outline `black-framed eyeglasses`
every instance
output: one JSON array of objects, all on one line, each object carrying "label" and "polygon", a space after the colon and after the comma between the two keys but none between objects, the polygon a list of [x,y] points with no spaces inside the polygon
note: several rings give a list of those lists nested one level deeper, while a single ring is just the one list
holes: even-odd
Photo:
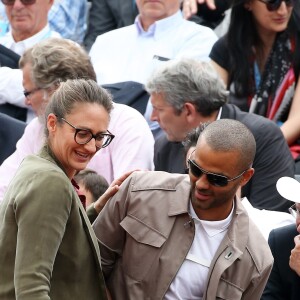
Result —
[{"label": "black-framed eyeglasses", "polygon": [[41,88],[36,88],[30,91],[28,91],[24,90],[23,93],[26,98],[30,97],[30,95],[31,95],[39,90],[41,90]]},{"label": "black-framed eyeglasses", "polygon": [[198,166],[196,162],[190,159],[188,159],[188,168],[191,174],[196,177],[199,178],[204,174],[205,174],[208,181],[211,185],[219,187],[223,187],[227,186],[229,182],[233,181],[241,177],[247,170],[243,171],[242,173],[237,176],[233,178],[229,178],[226,176],[209,172],[203,169],[199,166]]},{"label": "black-framed eyeglasses", "polygon": [[[4,5],[13,6],[15,2],[15,0],[1,0],[1,1]],[[20,0],[23,5],[31,5],[35,3],[37,1],[35,0]]]},{"label": "black-framed eyeglasses", "polygon": [[288,209],[291,215],[295,218],[298,218],[296,217],[300,216],[300,212],[296,205],[296,203],[295,203]]},{"label": "black-framed eyeglasses", "polygon": [[87,144],[93,137],[95,140],[95,144],[97,148],[104,148],[108,146],[114,138],[115,137],[112,133],[108,131],[105,133],[99,133],[95,135],[88,129],[77,128],[65,119],[61,118],[64,122],[65,122],[70,126],[75,129],[74,139],[77,144],[82,145]]},{"label": "black-framed eyeglasses", "polygon": [[269,11],[274,11],[278,10],[281,5],[281,4],[283,1],[285,2],[287,7],[291,7],[294,6],[295,0],[259,0],[259,1],[264,3]]}]

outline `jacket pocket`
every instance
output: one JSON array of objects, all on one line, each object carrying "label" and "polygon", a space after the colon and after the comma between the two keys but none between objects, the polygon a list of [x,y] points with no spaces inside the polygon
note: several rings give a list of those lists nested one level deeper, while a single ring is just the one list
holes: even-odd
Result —
[{"label": "jacket pocket", "polygon": [[122,264],[123,270],[127,275],[136,280],[139,281],[143,280],[150,270],[153,265],[154,269],[156,264],[157,265],[162,247],[166,239],[163,235],[152,227],[146,224],[133,216],[127,215],[120,224],[127,233],[123,254],[122,259]]},{"label": "jacket pocket", "polygon": [[221,278],[219,283],[217,292],[216,299],[233,300],[237,300],[242,299],[243,291],[238,287],[227,281],[226,281],[222,278]]}]

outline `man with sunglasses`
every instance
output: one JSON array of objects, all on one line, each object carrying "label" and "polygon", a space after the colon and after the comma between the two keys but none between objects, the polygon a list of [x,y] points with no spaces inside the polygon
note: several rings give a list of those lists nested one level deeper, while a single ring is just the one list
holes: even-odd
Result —
[{"label": "man with sunglasses", "polygon": [[[0,44],[13,51],[19,55],[23,54],[25,50],[31,47],[41,41],[51,37],[61,37],[58,33],[50,29],[48,22],[48,13],[53,4],[54,0],[0,0],[5,5],[5,9],[10,25],[10,31],[0,38]],[[13,105],[17,108],[28,108],[25,104],[22,85],[22,72],[18,69],[13,69],[6,67],[0,67],[0,110],[5,111],[9,105]],[[34,114],[30,108],[24,121],[30,121],[34,116]]]},{"label": "man with sunglasses", "polygon": [[296,179],[288,177],[284,177],[279,179],[276,186],[279,193],[284,197],[295,203],[289,209],[291,214],[295,219],[295,224],[290,225],[275,229],[271,231],[268,242],[274,258],[274,264],[268,281],[262,296],[260,300],[298,300],[300,296],[300,216],[300,197],[299,199],[300,184]]},{"label": "man with sunglasses", "polygon": [[223,83],[210,63],[197,61],[192,59],[183,59],[176,62],[170,62],[153,74],[146,84],[146,89],[151,96],[151,101],[153,108],[151,119],[158,122],[166,135],[156,140],[154,158],[155,170],[165,171],[173,173],[185,173],[185,160],[182,142],[188,133],[202,123],[226,118],[240,121],[247,126],[254,135],[257,145],[257,150],[253,165],[255,173],[247,185],[242,186],[241,197],[246,197],[255,208],[288,212],[287,211],[291,203],[279,195],[275,188],[276,180],[283,176],[293,177],[295,165],[286,142],[279,128],[275,123],[260,116],[243,112],[232,104],[227,104],[228,94]]},{"label": "man with sunglasses", "polygon": [[235,197],[237,190],[248,182],[254,173],[252,166],[256,149],[255,139],[246,126],[235,120],[224,119],[213,122],[204,129],[198,140],[195,151],[191,155],[189,161],[189,174],[171,174],[164,172],[135,172],[120,186],[120,190],[106,205],[94,223],[93,227],[100,244],[104,277],[113,299],[200,299],[204,300],[221,299],[250,300],[259,299],[266,283],[272,267],[273,258],[266,241],[258,229],[250,219],[240,200]]}]

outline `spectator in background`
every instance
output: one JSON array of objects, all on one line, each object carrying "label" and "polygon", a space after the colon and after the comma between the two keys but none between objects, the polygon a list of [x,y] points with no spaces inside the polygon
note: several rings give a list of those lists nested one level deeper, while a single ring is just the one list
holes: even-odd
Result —
[{"label": "spectator in background", "polygon": [[[55,0],[48,14],[48,20],[50,28],[54,31],[58,32],[63,38],[70,39],[82,45],[87,26],[86,22],[88,11],[88,5],[86,0],[76,0],[76,4],[73,0]],[[9,28],[9,22],[6,15],[5,11],[5,7],[1,1],[0,4],[0,25],[4,26],[5,30],[1,31],[0,36],[4,35]]]},{"label": "spectator in background", "polygon": [[260,0],[246,1],[234,0],[232,5],[230,24],[227,34],[219,39],[215,44],[210,54],[213,65],[219,73],[230,92],[229,101],[243,110],[259,114],[276,122],[281,129],[295,159],[300,155],[300,124],[299,120],[300,108],[300,86],[296,85],[299,76],[300,60],[299,47],[300,43],[300,32],[295,20],[296,15],[293,15],[293,4],[300,1],[274,1]]},{"label": "spectator in background", "polygon": [[294,224],[273,230],[270,234],[269,239],[269,244],[274,260],[274,264],[265,289],[261,298],[261,300],[298,300],[300,293],[300,214],[300,203],[299,199],[300,185],[294,178],[284,177],[278,180],[277,185],[278,192],[283,196],[294,203],[290,209],[290,211],[294,218]]},{"label": "spectator in background", "polygon": [[235,120],[218,120],[208,125],[201,134],[196,147],[189,160],[189,175],[173,174],[162,172],[134,172],[121,186],[118,192],[106,205],[93,224],[94,229],[100,245],[102,267],[105,280],[113,299],[219,299],[250,300],[259,299],[271,271],[273,259],[266,241],[251,220],[239,200],[235,198],[236,191],[250,179],[254,171],[251,166],[255,155],[255,139],[246,126]]},{"label": "spectator in background", "polygon": [[[57,83],[68,79],[79,78],[86,78],[96,80],[96,76],[88,54],[76,44],[68,40],[53,38],[39,43],[25,52],[21,59],[20,64],[23,71],[23,82],[24,88],[27,93],[27,104],[31,105],[37,116],[42,116],[44,112],[45,106],[48,102],[52,93],[57,87]],[[104,177],[110,183],[117,178],[128,171],[139,169],[153,170],[153,154],[154,140],[146,121],[141,114],[132,108],[125,105],[114,103],[109,126],[109,130],[115,133],[116,136],[113,143],[108,147],[97,153],[89,163],[88,167]],[[11,156],[6,159],[0,167],[0,202],[6,190],[17,169],[22,161],[27,155],[37,153],[44,143],[43,131],[44,125],[41,119],[35,118],[26,128],[24,134],[17,144],[17,150]]]},{"label": "spectator in background", "polygon": [[91,59],[97,76],[97,81],[102,84],[130,81],[134,81],[144,83],[156,66],[168,60],[177,59],[184,56],[194,57],[200,60],[207,60],[211,48],[217,38],[211,29],[188,21],[184,20],[180,11],[180,0],[170,0],[151,2],[144,0],[137,0],[136,3],[139,10],[139,14],[135,24],[114,30],[102,35],[98,36],[90,52]]},{"label": "spectator in background", "polygon": [[185,138],[188,132],[197,127],[204,122],[211,122],[218,119],[232,119],[240,121],[248,127],[255,137],[257,149],[253,165],[255,172],[251,179],[242,189],[242,197],[247,197],[253,206],[257,208],[270,210],[287,211],[290,203],[277,193],[275,186],[277,179],[283,176],[294,176],[294,170],[295,164],[292,158],[285,140],[278,126],[273,122],[260,116],[243,112],[237,107],[231,104],[227,104],[228,96],[225,86],[215,70],[208,62],[199,62],[193,59],[183,59],[177,62],[170,62],[155,72],[149,79],[146,85],[146,89],[150,93],[153,110],[151,118],[159,123],[166,135],[156,141],[154,161],[156,170],[181,173],[185,171],[183,147],[181,143]]},{"label": "spectator in background", "polygon": [[136,16],[138,13],[137,8],[135,4],[135,0],[91,0],[91,8],[89,13],[88,24],[88,29],[86,35],[84,39],[84,47],[89,51],[97,36],[112,30],[133,24]]},{"label": "spectator in background", "polygon": [[2,164],[5,159],[13,153],[16,149],[16,145],[17,141],[21,138],[24,132],[26,125],[27,124],[23,122],[9,116],[5,114],[0,113],[0,145],[2,145],[0,148],[0,165]]},{"label": "spectator in background", "polygon": [[[22,55],[26,49],[31,47],[40,41],[52,37],[59,37],[61,36],[50,28],[48,22],[48,13],[52,6],[54,0],[41,0],[31,1],[30,4],[23,3],[19,0],[1,0],[5,5],[6,13],[10,23],[10,31],[0,38],[0,44],[10,49],[20,55]],[[24,96],[22,86],[22,72],[17,69],[13,69],[6,67],[0,67],[0,111],[8,111],[7,107],[13,105],[22,108],[27,108],[24,100]],[[26,116],[26,110],[23,120],[29,122],[34,116],[33,111],[29,109]]]},{"label": "spectator in background", "polygon": [[91,204],[97,201],[101,195],[103,195],[109,186],[109,185],[105,178],[94,171],[89,169],[84,169],[74,176],[74,178],[80,189],[79,191],[86,197],[86,207],[87,207]]},{"label": "spectator in background", "polygon": [[183,11],[184,17],[199,24],[203,25],[208,26],[213,29],[217,28],[219,24],[223,21],[225,15],[225,11],[229,9],[230,5],[230,0],[215,0],[217,1],[211,0],[183,0]]},{"label": "spectator in background", "polygon": [[[180,10],[181,0],[161,0],[157,1],[135,0],[140,13],[136,19],[135,24],[108,32],[97,37],[97,38],[91,49],[90,54],[95,71],[97,75],[97,79],[100,84],[115,83],[130,81],[138,82],[144,84],[152,72],[160,65],[169,60],[174,60],[183,57],[192,57],[201,60],[208,60],[208,56],[212,46],[215,42],[218,39],[211,29],[207,27],[195,24],[184,19]],[[158,136],[161,132],[157,123],[153,123],[149,118],[152,110],[151,104],[149,101],[145,116],[154,135]]]}]

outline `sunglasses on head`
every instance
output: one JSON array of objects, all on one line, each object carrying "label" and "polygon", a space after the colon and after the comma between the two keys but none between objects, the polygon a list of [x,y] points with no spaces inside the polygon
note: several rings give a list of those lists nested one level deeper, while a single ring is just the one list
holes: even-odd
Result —
[{"label": "sunglasses on head", "polygon": [[[20,2],[24,5],[31,5],[35,3],[37,1],[35,0],[20,0]],[[1,2],[5,5],[11,6],[14,5],[15,1],[16,0],[1,0]]]},{"label": "sunglasses on head", "polygon": [[281,5],[282,2],[284,1],[287,7],[291,7],[294,6],[294,1],[296,0],[259,0],[259,1],[264,3],[269,11],[274,11],[278,10]]},{"label": "sunglasses on head", "polygon": [[191,174],[196,177],[199,178],[204,174],[205,174],[208,181],[211,185],[219,187],[224,187],[228,185],[228,183],[237,179],[243,175],[247,170],[243,171],[242,173],[237,176],[233,178],[229,178],[223,175],[213,173],[206,171],[196,164],[196,162],[190,159],[188,159],[188,168]]}]

